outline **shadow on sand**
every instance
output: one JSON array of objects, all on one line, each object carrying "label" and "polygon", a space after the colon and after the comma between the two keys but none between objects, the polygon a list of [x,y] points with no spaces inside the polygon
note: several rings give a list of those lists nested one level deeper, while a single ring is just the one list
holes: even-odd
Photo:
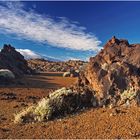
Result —
[{"label": "shadow on sand", "polygon": [[56,89],[61,87],[61,85],[57,83],[57,81],[55,80],[59,79],[59,80],[63,79],[62,75],[64,74],[62,73],[39,73],[41,74],[31,75],[25,75],[23,78],[17,79],[12,83],[9,83],[4,85],[0,85],[0,88],[37,88],[52,89]]}]

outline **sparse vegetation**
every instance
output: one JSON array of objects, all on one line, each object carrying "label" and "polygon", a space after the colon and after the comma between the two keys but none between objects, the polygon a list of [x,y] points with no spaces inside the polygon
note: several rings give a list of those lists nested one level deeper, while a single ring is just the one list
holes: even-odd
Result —
[{"label": "sparse vegetation", "polygon": [[121,95],[121,100],[122,102],[126,102],[128,99],[130,101],[136,97],[139,91],[138,89],[137,91],[137,88],[133,86],[131,86],[131,87],[123,91],[123,93]]},{"label": "sparse vegetation", "polygon": [[60,116],[64,116],[67,114],[73,113],[78,110],[82,108],[88,106],[92,106],[96,104],[92,102],[96,102],[96,101],[93,95],[89,95],[92,97],[88,98],[90,97],[87,98],[88,94],[87,92],[87,95],[83,93],[84,94],[77,93],[72,91],[71,89],[61,88],[61,89],[54,91],[51,95],[50,93],[49,97],[44,98],[36,105],[28,108],[19,113],[20,114],[15,115],[15,123],[23,122],[38,121],[46,121],[54,118]]},{"label": "sparse vegetation", "polygon": [[109,67],[110,66],[106,63],[105,62],[102,66],[101,64],[101,68],[104,70],[108,71]]}]

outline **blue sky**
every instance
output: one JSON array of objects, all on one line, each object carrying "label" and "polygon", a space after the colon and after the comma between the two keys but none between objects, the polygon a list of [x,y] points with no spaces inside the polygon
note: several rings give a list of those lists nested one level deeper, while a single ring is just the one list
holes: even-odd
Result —
[{"label": "blue sky", "polygon": [[49,2],[45,1],[41,2],[37,1],[32,2],[30,1],[28,2],[0,2],[0,44],[2,47],[4,43],[12,44],[14,46],[26,56],[37,57],[41,55],[62,60],[74,59],[78,59],[87,60],[89,57],[94,55],[98,52],[108,39],[115,35],[116,37],[128,39],[130,43],[140,43],[140,17],[140,2],[113,2],[115,1],[105,2],[102,1],[98,2],[93,1],[87,2],[67,2]]}]

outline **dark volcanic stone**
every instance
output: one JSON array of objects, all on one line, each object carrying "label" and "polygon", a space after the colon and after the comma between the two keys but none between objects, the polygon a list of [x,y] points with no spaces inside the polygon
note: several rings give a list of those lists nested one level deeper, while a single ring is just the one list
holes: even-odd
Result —
[{"label": "dark volcanic stone", "polygon": [[27,62],[21,54],[15,50],[15,48],[10,45],[6,45],[6,43],[0,53],[0,69],[8,69],[12,71],[16,76],[22,76],[23,74],[27,74],[31,73],[31,69],[28,66]]}]

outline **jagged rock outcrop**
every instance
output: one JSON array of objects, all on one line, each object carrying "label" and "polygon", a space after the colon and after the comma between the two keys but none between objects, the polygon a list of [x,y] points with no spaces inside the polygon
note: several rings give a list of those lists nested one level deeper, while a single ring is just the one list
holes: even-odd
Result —
[{"label": "jagged rock outcrop", "polygon": [[112,39],[107,42],[103,48],[95,57],[91,57],[87,66],[85,70],[81,75],[79,81],[79,85],[85,86],[85,85],[91,88],[96,92],[96,96],[101,104],[106,104],[107,102],[110,103],[110,102],[117,103],[121,97],[121,94],[125,91],[130,89],[133,88],[135,93],[139,92],[140,78],[140,44],[129,44],[127,40],[119,39],[118,39],[114,37]]},{"label": "jagged rock outcrop", "polygon": [[28,74],[31,73],[31,70],[28,66],[27,62],[21,54],[15,50],[15,48],[10,45],[6,45],[6,43],[0,53],[0,69],[8,69],[12,71],[16,76],[20,76],[24,74]]}]

